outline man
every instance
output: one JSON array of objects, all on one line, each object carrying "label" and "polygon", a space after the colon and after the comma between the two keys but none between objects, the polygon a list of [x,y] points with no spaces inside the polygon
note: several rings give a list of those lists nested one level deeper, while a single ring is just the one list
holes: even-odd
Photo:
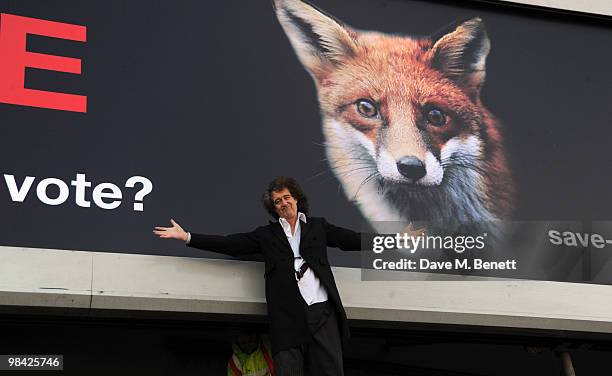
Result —
[{"label": "man", "polygon": [[275,376],[273,362],[268,350],[270,348],[266,341],[257,334],[252,333],[248,333],[242,335],[235,340],[232,345],[233,352],[228,361],[227,372],[227,376],[245,376],[249,375],[268,376]]},{"label": "man", "polygon": [[186,242],[188,246],[234,256],[256,253],[263,254],[265,265],[265,286],[273,357],[277,375],[304,375],[304,369],[309,369],[312,375],[343,375],[342,345],[349,335],[346,315],[334,279],[327,255],[327,246],[336,247],[346,251],[360,251],[360,234],[328,223],[324,218],[308,217],[308,199],[293,178],[280,177],[270,183],[262,198],[263,203],[268,213],[278,220],[248,233],[241,233],[224,236],[189,233],[171,219],[172,227],[156,227],[154,233],[163,238],[179,239]]}]

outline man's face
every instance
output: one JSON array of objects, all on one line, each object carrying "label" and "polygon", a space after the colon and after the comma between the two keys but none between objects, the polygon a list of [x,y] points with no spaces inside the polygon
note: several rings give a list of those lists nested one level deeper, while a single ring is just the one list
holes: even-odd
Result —
[{"label": "man's face", "polygon": [[272,191],[271,199],[274,205],[276,213],[281,217],[289,220],[295,218],[297,215],[297,202],[288,189],[289,188],[284,188],[279,191]]}]

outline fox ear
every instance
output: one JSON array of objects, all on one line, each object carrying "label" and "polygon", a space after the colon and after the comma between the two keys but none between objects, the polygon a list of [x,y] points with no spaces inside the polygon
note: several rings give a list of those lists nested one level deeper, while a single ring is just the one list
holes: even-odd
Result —
[{"label": "fox ear", "polygon": [[433,48],[432,46],[433,57],[432,64],[434,68],[439,70],[459,84],[472,90],[474,94],[478,94],[484,82],[485,76],[485,61],[490,49],[490,42],[482,21],[480,18],[473,18],[454,27],[446,33],[438,33],[438,35],[433,37]]},{"label": "fox ear", "polygon": [[315,78],[327,68],[340,63],[347,58],[354,56],[356,49],[355,32],[338,21],[312,6],[300,0],[274,0],[275,10],[280,23],[288,37],[299,59],[306,68]]}]

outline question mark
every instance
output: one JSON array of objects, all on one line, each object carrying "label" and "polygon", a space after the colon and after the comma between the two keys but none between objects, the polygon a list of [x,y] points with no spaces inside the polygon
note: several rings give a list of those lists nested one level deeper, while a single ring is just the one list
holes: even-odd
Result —
[{"label": "question mark", "polygon": [[142,189],[137,192],[134,197],[135,201],[142,201],[140,202],[134,202],[134,211],[143,211],[144,207],[142,202],[144,197],[150,193],[153,189],[153,185],[151,181],[147,178],[142,176],[132,176],[125,182],[125,187],[134,188],[135,184],[139,183],[143,185]]}]

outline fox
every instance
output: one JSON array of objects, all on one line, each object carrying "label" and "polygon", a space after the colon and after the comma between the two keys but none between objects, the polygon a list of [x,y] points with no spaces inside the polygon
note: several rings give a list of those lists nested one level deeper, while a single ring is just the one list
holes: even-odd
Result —
[{"label": "fox", "polygon": [[311,4],[301,0],[273,0],[273,6],[278,20],[299,60],[315,83],[321,115],[326,156],[332,170],[348,199],[357,205],[364,218],[376,229],[389,222],[399,223],[408,228],[419,228],[428,233],[469,232],[497,232],[500,223],[511,216],[515,192],[503,142],[501,122],[483,106],[480,95],[485,79],[486,59],[490,50],[490,41],[481,18],[475,17],[446,27],[427,37],[359,30],[345,24]]}]

